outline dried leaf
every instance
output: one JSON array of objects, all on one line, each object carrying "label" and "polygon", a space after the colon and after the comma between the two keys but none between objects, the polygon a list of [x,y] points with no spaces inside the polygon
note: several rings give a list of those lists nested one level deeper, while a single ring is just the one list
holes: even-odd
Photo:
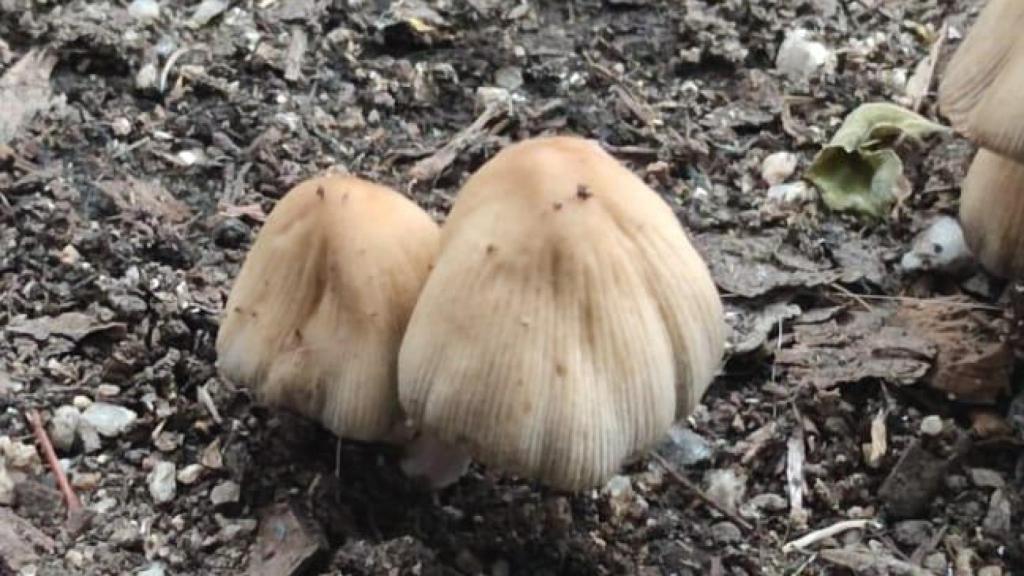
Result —
[{"label": "dried leaf", "polygon": [[819,188],[826,206],[836,211],[848,211],[879,219],[886,215],[895,201],[898,183],[903,176],[903,163],[891,146],[896,138],[902,136],[918,141],[933,133],[950,131],[945,127],[931,122],[914,112],[890,103],[869,103],[859,107],[846,117],[843,124],[826,147],[816,156],[805,176]]},{"label": "dried leaf", "polygon": [[107,194],[122,211],[133,212],[142,212],[160,220],[176,224],[184,222],[193,215],[188,205],[176,198],[157,181],[146,181],[130,177],[124,180],[103,182],[98,185],[103,192]]},{"label": "dried leaf", "polygon": [[44,51],[30,51],[20,60],[8,69],[0,80],[0,145],[6,144],[12,140],[22,126],[30,122],[37,113],[50,107],[51,88],[48,80],[56,63],[56,58]]},{"label": "dried leaf", "polygon": [[997,329],[988,318],[978,317],[976,312],[963,305],[967,301],[952,300],[946,303],[935,303],[927,305],[903,305],[894,319],[894,323],[916,334],[922,335],[936,345],[935,369],[928,375],[927,383],[955,400],[975,404],[994,404],[999,397],[1009,393],[1014,357],[1009,346],[1001,340]]},{"label": "dried leaf", "polygon": [[871,378],[883,379],[900,384],[911,384],[923,379],[938,351],[937,346],[923,335],[898,326],[887,325],[894,309],[879,307],[868,311],[852,311],[822,323],[797,325],[794,329],[795,345],[776,352],[776,364],[786,368],[791,379],[801,385],[811,385],[822,389]]},{"label": "dried leaf", "polygon": [[8,508],[0,506],[0,557],[4,562],[1,566],[5,565],[15,571],[40,560],[39,552],[52,553],[56,545],[54,541],[26,520],[15,514]]},{"label": "dried leaf", "polygon": [[840,270],[831,269],[831,264],[811,262],[802,257],[792,257],[793,250],[783,243],[783,232],[741,237],[715,233],[697,236],[695,240],[709,265],[716,284],[724,291],[748,298],[760,296],[780,288],[813,287],[837,281],[842,275]]},{"label": "dried leaf", "polygon": [[68,312],[57,316],[17,320],[11,323],[6,329],[11,333],[29,337],[39,341],[45,341],[52,336],[60,336],[77,342],[91,335],[103,332],[109,332],[118,337],[126,332],[126,326],[122,323],[100,323],[92,316],[78,312]]},{"label": "dried leaf", "polygon": [[726,317],[731,329],[729,335],[729,341],[731,354],[736,355],[748,354],[759,349],[764,345],[780,331],[782,322],[799,317],[801,313],[801,309],[798,305],[789,303],[789,297],[782,300],[768,303],[741,304],[726,302]]}]

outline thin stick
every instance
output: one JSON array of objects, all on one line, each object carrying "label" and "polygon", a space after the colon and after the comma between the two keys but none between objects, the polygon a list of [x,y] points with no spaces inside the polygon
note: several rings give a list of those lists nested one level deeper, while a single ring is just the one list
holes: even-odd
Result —
[{"label": "thin stick", "polygon": [[697,497],[708,506],[726,516],[741,527],[748,531],[753,531],[753,526],[735,513],[726,509],[710,498],[698,487],[692,483],[678,472],[665,458],[656,452],[651,451],[650,455],[655,460],[666,470],[673,479]]},{"label": "thin stick", "polygon": [[[835,283],[828,285],[837,291],[839,296],[845,296],[859,300],[872,300],[904,302],[923,305],[942,305],[952,307],[959,307],[971,309],[1001,312],[1002,309],[998,307],[979,303],[958,301],[953,296],[949,296],[932,298],[921,298],[904,296],[857,294],[852,292]],[[862,305],[867,306],[866,302],[860,302]]]},{"label": "thin stick", "polygon": [[849,530],[859,529],[863,529],[869,526],[874,527],[881,527],[878,523],[872,520],[864,519],[852,519],[838,522],[828,527],[814,531],[798,539],[785,544],[782,548],[782,552],[788,552],[799,549],[803,549],[817,542],[839,534]]},{"label": "thin stick", "polygon": [[27,413],[26,417],[33,430],[34,435],[55,478],[58,486],[65,499],[69,513],[74,513],[82,510],[82,505],[70,484],[60,464],[48,435],[43,427],[41,418],[37,410],[32,409]]}]

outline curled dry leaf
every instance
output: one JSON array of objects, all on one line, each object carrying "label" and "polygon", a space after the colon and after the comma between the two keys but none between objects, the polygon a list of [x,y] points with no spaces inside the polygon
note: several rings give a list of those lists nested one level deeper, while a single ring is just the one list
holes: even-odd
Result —
[{"label": "curled dry leaf", "polygon": [[905,137],[918,141],[933,133],[949,131],[944,127],[934,123],[911,111],[890,103],[869,103],[859,107],[849,114],[828,145],[819,152],[805,176],[818,187],[827,206],[836,211],[847,211],[879,219],[886,215],[896,199],[895,191],[903,174],[903,163],[892,147],[897,138]]}]

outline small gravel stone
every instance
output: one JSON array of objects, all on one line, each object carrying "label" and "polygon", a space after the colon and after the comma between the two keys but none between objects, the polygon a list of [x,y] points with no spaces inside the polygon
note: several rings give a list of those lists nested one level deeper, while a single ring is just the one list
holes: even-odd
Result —
[{"label": "small gravel stone", "polygon": [[915,547],[927,541],[931,533],[932,527],[930,522],[923,520],[907,520],[896,523],[893,527],[893,536],[898,543],[904,546],[911,547]]},{"label": "small gravel stone", "polygon": [[739,528],[731,522],[726,521],[722,521],[711,526],[711,535],[715,542],[719,544],[732,544],[740,541],[743,536]]},{"label": "small gravel stone", "polygon": [[177,481],[182,484],[189,485],[197,481],[204,469],[202,465],[195,463],[186,466],[179,471],[177,475]]},{"label": "small gravel stone", "polygon": [[138,296],[127,294],[121,294],[117,295],[111,295],[109,298],[110,305],[120,318],[128,321],[137,320],[143,318],[148,310],[147,302]]},{"label": "small gravel stone", "polygon": [[776,60],[776,68],[785,75],[794,81],[806,80],[823,68],[827,69],[829,64],[834,62],[835,56],[824,44],[810,39],[811,33],[803,29],[792,30],[787,36],[780,47]]},{"label": "small gravel stone", "polygon": [[774,152],[767,156],[762,163],[761,170],[761,177],[770,187],[785,182],[794,172],[796,168],[798,160],[797,156],[789,152]]},{"label": "small gravel stone", "polygon": [[76,395],[72,400],[72,405],[79,410],[83,410],[89,407],[93,402],[90,398],[82,395]]},{"label": "small gravel stone", "polygon": [[669,430],[666,438],[657,448],[657,452],[674,465],[685,468],[709,460],[712,454],[711,446],[705,438],[685,426],[679,425],[673,425]]},{"label": "small gravel stone", "polygon": [[137,420],[137,414],[133,411],[124,407],[103,402],[95,402],[82,413],[82,419],[92,425],[99,434],[108,437],[116,437],[128,430]]},{"label": "small gravel stone", "polygon": [[239,218],[226,218],[214,228],[214,241],[218,246],[226,248],[237,248],[241,246],[249,236],[249,229]]},{"label": "small gravel stone", "polygon": [[49,431],[52,442],[57,449],[65,452],[70,451],[74,444],[79,423],[80,415],[78,409],[73,406],[67,405],[58,407],[54,412],[49,423]]},{"label": "small gravel stone", "polygon": [[160,6],[156,0],[133,0],[128,7],[128,13],[134,18],[141,21],[148,21],[158,19],[160,15]]},{"label": "small gravel stone", "polygon": [[990,499],[989,508],[983,523],[983,529],[989,534],[995,536],[1004,536],[1008,535],[1011,527],[1011,503],[1003,489],[997,489],[993,493]]},{"label": "small gravel stone", "polygon": [[115,397],[120,394],[121,390],[119,386],[112,384],[101,384],[97,386],[96,392],[98,397],[106,398],[110,398]]},{"label": "small gravel stone", "polygon": [[997,471],[984,468],[973,468],[968,471],[970,478],[974,485],[984,488],[1001,488],[1005,486],[1005,480]]},{"label": "small gravel stone", "polygon": [[943,423],[941,417],[934,415],[930,415],[921,420],[920,427],[920,431],[923,435],[932,437],[940,435],[943,429]]},{"label": "small gravel stone", "polygon": [[240,497],[240,486],[235,482],[229,480],[220,483],[211,490],[210,499],[214,506],[219,507],[234,504],[238,502]]},{"label": "small gravel stone", "polygon": [[155,562],[150,564],[138,572],[137,571],[136,576],[165,576],[166,572],[163,564],[159,562]]},{"label": "small gravel stone", "polygon": [[150,494],[156,503],[165,503],[171,501],[176,496],[176,469],[173,463],[165,461],[160,461],[154,467],[148,477],[148,485]]},{"label": "small gravel stone", "polygon": [[948,563],[944,553],[939,552],[930,554],[926,557],[923,563],[924,567],[930,570],[934,573],[942,574],[946,574]]}]

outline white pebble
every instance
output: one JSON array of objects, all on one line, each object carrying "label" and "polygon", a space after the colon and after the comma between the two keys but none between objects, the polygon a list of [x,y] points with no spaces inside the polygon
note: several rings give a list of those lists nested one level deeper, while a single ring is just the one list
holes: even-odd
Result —
[{"label": "white pebble", "polygon": [[64,405],[55,410],[49,424],[49,430],[52,442],[57,449],[66,452],[72,448],[75,440],[80,418],[80,414],[77,408],[73,406]]},{"label": "white pebble", "polygon": [[798,29],[789,33],[781,45],[776,58],[776,68],[794,82],[807,79],[824,67],[827,71],[833,64],[835,56],[830,49],[820,42],[810,40],[810,32],[803,29]]},{"label": "white pebble", "polygon": [[99,434],[108,437],[116,437],[130,428],[137,419],[137,414],[133,411],[124,407],[103,402],[94,402],[82,414],[82,419],[92,425]]},{"label": "white pebble", "polygon": [[770,187],[766,196],[769,201],[782,206],[794,206],[812,202],[816,200],[817,194],[815,189],[802,180],[790,183],[778,184]]},{"label": "white pebble", "polygon": [[157,19],[160,15],[160,5],[154,0],[133,0],[128,7],[128,11],[131,16],[143,22]]},{"label": "white pebble", "polygon": [[147,479],[150,494],[156,503],[165,503],[170,501],[176,496],[176,469],[173,463],[165,461],[160,461],[154,467]]},{"label": "white pebble", "polygon": [[942,272],[955,272],[970,263],[971,256],[965,241],[962,229],[957,219],[949,216],[940,216],[924,231],[915,239],[910,250],[902,257],[901,266],[905,271],[925,271],[932,270]]},{"label": "white pebble", "polygon": [[762,179],[770,186],[774,186],[785,182],[794,172],[796,168],[798,160],[797,156],[791,153],[782,151],[773,153],[766,157],[762,163],[761,172]]},{"label": "white pebble", "polygon": [[942,433],[943,427],[943,423],[941,417],[933,414],[922,419],[920,426],[920,432],[924,435],[934,437]]}]

